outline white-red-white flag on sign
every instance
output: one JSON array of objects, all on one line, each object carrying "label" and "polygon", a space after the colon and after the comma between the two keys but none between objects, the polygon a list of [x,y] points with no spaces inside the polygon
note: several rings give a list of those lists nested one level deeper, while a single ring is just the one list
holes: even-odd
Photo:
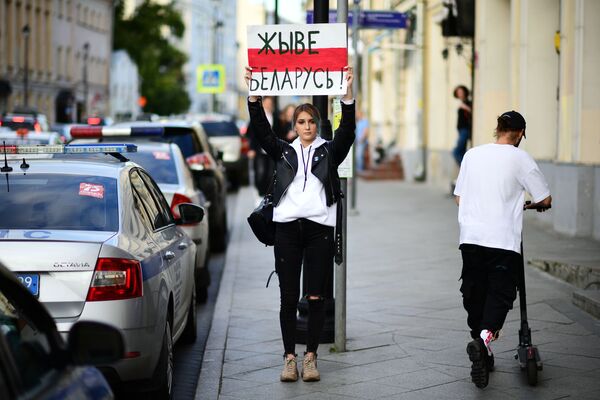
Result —
[{"label": "white-red-white flag on sign", "polygon": [[248,65],[253,69],[249,90],[249,95],[342,95],[346,93],[346,72],[344,68],[347,64],[347,45],[346,24],[337,23],[333,24],[273,25],[248,26]]}]

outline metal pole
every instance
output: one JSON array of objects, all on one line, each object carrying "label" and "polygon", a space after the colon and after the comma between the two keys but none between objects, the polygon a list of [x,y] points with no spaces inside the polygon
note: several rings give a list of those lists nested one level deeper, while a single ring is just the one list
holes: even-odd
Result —
[{"label": "metal pole", "polygon": [[[278,13],[279,8],[278,4],[278,0],[274,0],[274,11],[273,20],[275,25],[279,25],[279,11]],[[279,118],[279,105],[278,96],[273,96],[274,117],[275,118]]]},{"label": "metal pole", "polygon": [[[334,310],[335,306],[334,301],[333,279],[327,282],[324,295],[325,299],[325,320],[319,343],[330,343],[334,341],[335,329],[335,314]],[[303,274],[303,280],[302,297],[298,304],[298,315],[296,329],[296,339],[297,343],[306,343],[307,334],[308,308],[308,303],[305,297],[306,279]],[[331,123],[328,118],[328,111],[329,107],[327,94],[318,96],[313,96],[313,104],[319,111],[321,118],[319,129],[320,136],[327,140],[332,140],[332,134]],[[329,19],[329,0],[314,0],[314,23],[328,23]],[[331,270],[333,273],[333,260],[331,260]]]},{"label": "metal pole", "polygon": [[[356,75],[353,84],[353,92],[356,99],[357,97],[358,80],[356,79],[359,75],[358,45],[358,32],[359,26],[360,0],[354,0],[353,9],[352,31],[353,51],[354,55],[353,66]],[[353,171],[351,185],[351,208],[350,212],[352,216],[357,214],[356,206],[357,188],[356,163],[356,142],[353,148]]]},{"label": "metal pole", "polygon": [[23,80],[24,100],[24,107],[28,107],[28,83],[29,61],[28,63],[29,55],[29,39],[30,29],[27,23],[23,28],[22,31],[24,38],[24,76]]},{"label": "metal pole", "polygon": [[88,74],[87,67],[89,51],[89,46],[90,46],[88,42],[86,42],[83,47],[84,52],[83,55],[83,75],[84,97],[84,104],[83,111],[84,117],[88,117]]},{"label": "metal pole", "polygon": [[[342,190],[345,198],[338,200],[343,202],[342,239],[343,237],[343,262],[339,265],[335,265],[335,307],[334,311],[335,319],[335,348],[337,352],[346,352],[346,274],[347,268],[346,264],[347,230],[347,203],[348,183],[346,178],[342,178],[341,181]],[[348,0],[337,0],[337,21],[341,23],[347,23],[348,15]],[[355,98],[357,94],[353,91]],[[353,89],[357,86],[353,85]]]},{"label": "metal pole", "polygon": [[[217,54],[218,46],[217,42],[218,36],[218,30],[223,24],[219,19],[219,2],[214,0],[213,1],[213,18],[212,33],[211,62],[213,65],[217,64]],[[217,94],[212,92],[211,97],[211,112],[218,112]]]},{"label": "metal pole", "polygon": [[[322,137],[327,140],[332,140],[331,124],[328,118],[328,110],[329,106],[328,101],[328,96],[318,95],[320,96],[313,96],[313,104],[318,109],[321,116],[321,125],[319,130]],[[329,2],[326,0],[314,0],[314,23],[329,23]]]}]

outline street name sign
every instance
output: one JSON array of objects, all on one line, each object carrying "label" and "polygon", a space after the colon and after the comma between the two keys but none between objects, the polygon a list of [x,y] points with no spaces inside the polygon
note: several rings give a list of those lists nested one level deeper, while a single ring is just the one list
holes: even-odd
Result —
[{"label": "street name sign", "polygon": [[[389,11],[361,10],[359,13],[359,17],[358,24],[359,28],[384,29],[405,29],[408,25],[408,18],[406,14],[401,12]],[[329,22],[337,22],[337,10],[329,10]],[[314,12],[310,9],[307,13],[307,23],[312,24],[314,20]],[[348,13],[348,25],[352,27],[353,19],[353,13],[352,11]]]},{"label": "street name sign", "polygon": [[341,95],[346,93],[347,84],[346,80],[347,52],[346,24],[337,23],[333,24],[294,24],[247,26],[248,42],[248,64],[252,69],[252,78],[249,85],[249,95]]}]

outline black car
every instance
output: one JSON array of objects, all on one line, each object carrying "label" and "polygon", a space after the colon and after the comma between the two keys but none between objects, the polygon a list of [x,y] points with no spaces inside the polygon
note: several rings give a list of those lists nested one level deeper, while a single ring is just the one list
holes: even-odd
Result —
[{"label": "black car", "polygon": [[123,338],[117,329],[104,324],[88,321],[75,323],[69,332],[68,343],[64,342],[56,327],[54,320],[32,294],[16,277],[13,273],[0,263],[0,399],[41,399],[46,400],[71,399],[110,399],[114,398],[111,388],[100,371],[91,365],[104,364],[114,362],[122,358],[124,354]]},{"label": "black car", "polygon": [[[141,121],[116,124],[108,128],[104,127],[102,131],[109,130],[116,132],[120,129],[127,128],[134,128],[138,131],[148,130],[151,134],[150,136],[136,135],[119,136],[115,133],[111,133],[109,138],[104,137],[103,142],[125,141],[130,142],[155,140],[174,143],[179,146],[194,177],[195,182],[210,203],[209,210],[209,236],[212,250],[220,252],[226,250],[227,238],[227,211],[226,207],[227,183],[225,172],[220,154],[213,148],[201,127],[197,124],[180,121],[169,120],[158,122],[145,122]],[[156,135],[157,129],[161,131],[163,135]]]},{"label": "black car", "polygon": [[230,116],[218,114],[201,114],[195,118],[202,126],[209,140],[210,144],[223,154],[223,161],[226,168],[227,177],[233,190],[237,190],[242,185],[248,183],[248,157],[247,159],[248,144],[246,138],[240,134],[240,130]]}]

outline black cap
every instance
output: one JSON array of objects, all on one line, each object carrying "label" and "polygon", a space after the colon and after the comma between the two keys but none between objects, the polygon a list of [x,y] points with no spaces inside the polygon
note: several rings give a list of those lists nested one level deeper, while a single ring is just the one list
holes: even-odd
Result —
[{"label": "black cap", "polygon": [[502,114],[499,118],[504,120],[508,129],[514,131],[518,131],[526,129],[526,122],[523,116],[519,113],[513,110],[512,111],[508,111]]}]

